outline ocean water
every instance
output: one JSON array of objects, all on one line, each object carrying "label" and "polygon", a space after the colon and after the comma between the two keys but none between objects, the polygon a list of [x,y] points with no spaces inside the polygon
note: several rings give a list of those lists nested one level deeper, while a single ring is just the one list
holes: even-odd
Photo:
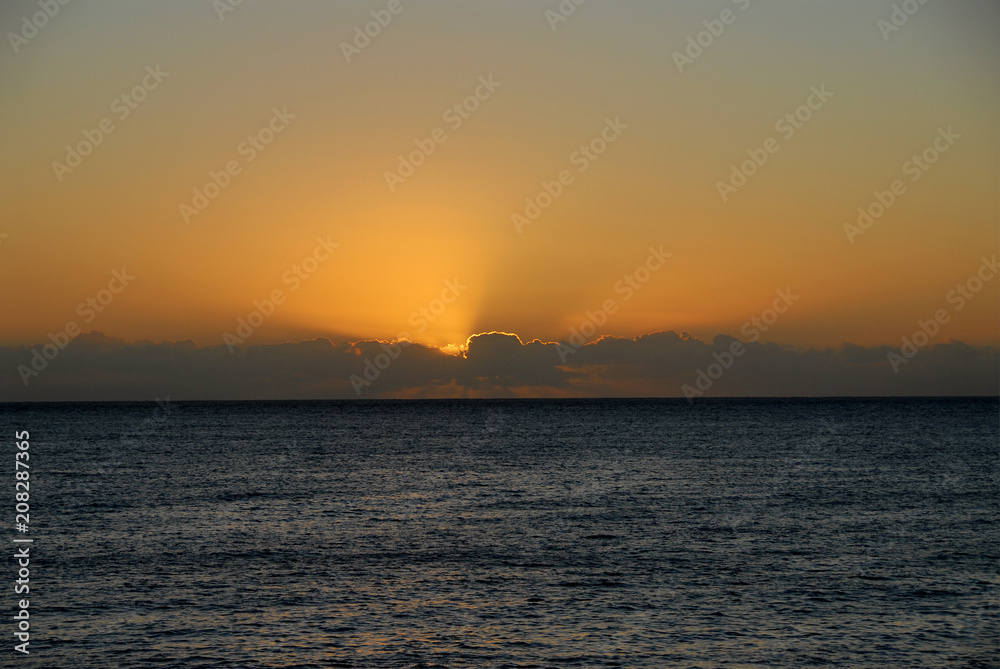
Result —
[{"label": "ocean water", "polygon": [[[31,536],[30,656],[13,652],[15,622],[4,615],[2,667],[1000,667],[1000,406],[996,399],[858,400],[676,400],[183,403],[4,405],[0,410],[13,455],[15,430],[30,431],[31,523],[27,534],[14,532],[12,500],[6,541]],[[1,607],[14,611],[15,562],[8,559]]]}]

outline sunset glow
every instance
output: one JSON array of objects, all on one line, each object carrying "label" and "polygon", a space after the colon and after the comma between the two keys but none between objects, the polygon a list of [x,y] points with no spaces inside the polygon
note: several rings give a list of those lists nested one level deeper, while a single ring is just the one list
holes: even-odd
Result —
[{"label": "sunset glow", "polygon": [[[295,13],[276,3],[246,3],[218,14],[210,3],[69,5],[3,62],[7,103],[0,108],[0,126],[7,158],[2,164],[4,345],[34,347],[75,319],[83,332],[97,331],[126,342],[191,340],[199,347],[218,346],[277,289],[285,299],[243,343],[249,346],[327,338],[335,343],[402,338],[453,352],[474,333],[514,332],[523,340],[562,341],[609,298],[620,307],[593,336],[636,337],[660,331],[686,332],[709,343],[719,333],[747,339],[746,322],[766,309],[779,289],[802,296],[760,339],[799,348],[896,346],[995,254],[998,245],[997,8],[988,2],[927,5],[902,29],[883,35],[889,4],[809,2],[798,12],[744,2],[697,5],[586,3],[563,22],[531,2],[406,4],[368,43],[357,36],[377,11],[358,1],[315,4]],[[990,347],[998,342],[998,281],[987,281],[936,339]],[[87,322],[78,309],[123,268],[137,277],[132,285]],[[671,256],[639,285],[629,279],[646,261],[651,247]],[[722,9],[732,21],[707,47],[689,45],[718,18]],[[442,310],[437,307],[449,281],[464,286]],[[337,247],[313,262],[318,239]],[[21,16],[8,4],[3,23],[15,27]]]}]

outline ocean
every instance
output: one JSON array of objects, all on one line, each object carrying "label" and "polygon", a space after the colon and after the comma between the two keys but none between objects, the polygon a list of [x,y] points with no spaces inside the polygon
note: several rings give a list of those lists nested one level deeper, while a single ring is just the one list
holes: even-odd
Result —
[{"label": "ocean", "polygon": [[[14,595],[17,560],[6,560],[2,667],[1000,667],[1000,407],[996,398],[980,399],[624,400],[511,400],[342,402],[7,404],[0,407],[11,459],[17,451],[15,431],[30,432],[30,528],[14,530],[14,468],[8,467],[8,547],[30,545],[30,595]],[[29,597],[30,655],[15,652],[17,599]]]}]

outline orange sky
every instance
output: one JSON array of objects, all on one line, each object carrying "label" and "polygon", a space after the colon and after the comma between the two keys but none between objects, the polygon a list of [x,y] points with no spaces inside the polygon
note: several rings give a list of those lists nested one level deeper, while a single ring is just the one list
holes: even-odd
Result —
[{"label": "orange sky", "polygon": [[[431,345],[462,344],[474,333],[496,330],[549,341],[562,340],[609,297],[621,305],[598,333],[631,337],[668,328],[709,339],[720,332],[740,337],[741,325],[770,306],[777,290],[789,288],[802,297],[763,337],[799,347],[894,344],[943,305],[949,292],[997,252],[999,11],[994,2],[928,3],[885,39],[877,22],[890,18],[892,2],[699,3],[589,2],[553,30],[544,12],[557,2],[409,2],[348,64],[343,47],[387,2],[245,3],[220,18],[208,2],[69,4],[15,51],[9,37],[0,64],[0,132],[5,158],[0,165],[1,344],[32,344],[72,323],[126,340],[190,340],[212,346],[277,289],[285,299],[248,340],[250,344],[325,337],[337,342],[409,335]],[[941,335],[979,345],[998,343],[998,281],[988,281]],[[898,179],[904,189],[881,218],[851,242],[843,227]],[[680,72],[674,55],[727,8],[735,20]],[[768,160],[724,201],[718,183],[752,155],[761,156],[770,137]],[[650,246],[672,255],[628,299],[618,286],[648,260]],[[86,307],[123,267],[136,278],[88,321]],[[226,186],[197,215],[185,215],[182,207],[229,165]],[[4,35],[18,31],[36,4],[11,1],[0,10]],[[925,171],[906,164],[949,129],[957,136]],[[296,283],[294,267],[316,251],[318,237],[339,246]],[[545,188],[561,193],[527,226],[514,223]],[[67,147],[87,139],[102,139],[75,169],[65,170]],[[432,319],[413,315],[435,307],[449,281],[463,285]],[[386,179],[412,151],[422,151],[411,177]],[[809,118],[795,127],[780,120],[812,100]]]}]

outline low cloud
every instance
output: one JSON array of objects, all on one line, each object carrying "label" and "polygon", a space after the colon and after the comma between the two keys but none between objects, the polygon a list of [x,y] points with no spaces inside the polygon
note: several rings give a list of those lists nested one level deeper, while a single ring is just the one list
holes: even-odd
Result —
[{"label": "low cloud", "polygon": [[[192,342],[127,342],[95,332],[79,336],[24,384],[23,369],[31,367],[34,347],[0,347],[0,399],[6,401],[144,400],[169,396],[171,400],[338,399],[444,397],[596,397],[629,396],[683,397],[685,385],[705,396],[841,396],[1000,395],[1000,353],[996,347],[972,347],[956,340],[925,348],[894,372],[887,358],[893,347],[863,347],[847,343],[837,348],[803,350],[772,343],[743,343],[722,334],[710,342],[672,331],[652,333],[631,339],[607,336],[586,345],[522,340],[513,334],[493,332],[472,336],[463,355],[453,355],[433,347],[410,343],[367,385],[352,384],[352,379],[364,378],[366,361],[375,359],[392,343],[375,341],[334,343],[326,339],[246,347],[232,354],[225,345],[198,347]],[[744,352],[730,361],[725,352],[742,345]],[[701,373],[713,375],[709,385]]]}]

